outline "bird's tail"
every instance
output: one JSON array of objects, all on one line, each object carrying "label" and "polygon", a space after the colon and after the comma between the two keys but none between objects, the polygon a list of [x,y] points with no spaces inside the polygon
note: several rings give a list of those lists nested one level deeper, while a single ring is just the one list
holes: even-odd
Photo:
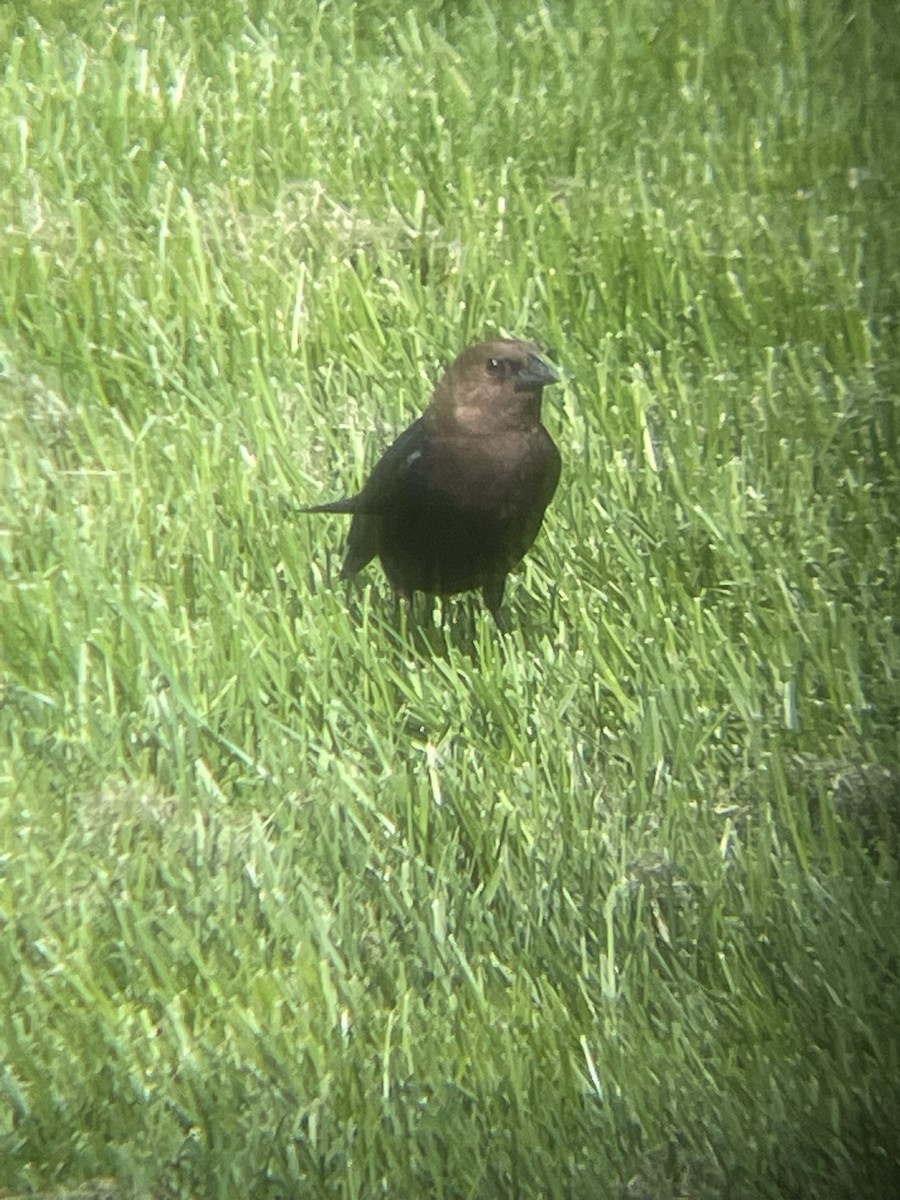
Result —
[{"label": "bird's tail", "polygon": [[355,513],[357,510],[356,497],[349,497],[327,503],[311,506],[302,506],[295,509],[296,512],[303,513]]}]

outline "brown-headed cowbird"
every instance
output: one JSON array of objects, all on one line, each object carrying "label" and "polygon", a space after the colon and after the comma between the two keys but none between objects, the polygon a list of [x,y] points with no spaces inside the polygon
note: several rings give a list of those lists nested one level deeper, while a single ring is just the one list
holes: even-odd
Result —
[{"label": "brown-headed cowbird", "polygon": [[378,555],[391,584],[410,604],[415,591],[444,596],[480,587],[487,607],[497,620],[507,574],[523,557],[537,535],[546,508],[556,489],[561,469],[560,453],[541,422],[542,389],[560,378],[530,342],[494,339],[466,348],[443,375],[422,415],[387,448],[358,495],[301,510],[353,514],[341,578],[350,577]]}]

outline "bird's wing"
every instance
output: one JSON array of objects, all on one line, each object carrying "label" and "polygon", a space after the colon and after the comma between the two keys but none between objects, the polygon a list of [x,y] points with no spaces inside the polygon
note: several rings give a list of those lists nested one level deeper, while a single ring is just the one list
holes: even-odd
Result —
[{"label": "bird's wing", "polygon": [[386,511],[408,477],[410,468],[420,458],[424,442],[424,430],[420,418],[407,428],[386,450],[373,469],[369,478],[359,493],[333,501],[299,507],[295,511],[302,513],[317,513],[376,514]]},{"label": "bird's wing", "polygon": [[347,579],[367,564],[378,552],[381,518],[399,505],[423,452],[425,443],[425,430],[423,421],[419,418],[390,445],[375,465],[363,489],[346,503],[345,510],[353,513],[345,558],[339,575]]},{"label": "bird's wing", "polygon": [[379,515],[390,510],[404,489],[417,462],[422,456],[425,445],[425,428],[423,420],[419,418],[414,422],[389,446],[375,465],[364,487],[354,499],[353,512],[361,514]]}]

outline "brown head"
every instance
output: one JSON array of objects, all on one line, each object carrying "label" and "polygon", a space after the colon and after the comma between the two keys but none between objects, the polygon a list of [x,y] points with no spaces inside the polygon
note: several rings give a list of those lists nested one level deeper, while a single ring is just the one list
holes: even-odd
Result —
[{"label": "brown head", "polygon": [[502,432],[529,430],[540,424],[542,388],[561,379],[554,368],[543,359],[534,343],[509,339],[497,339],[468,346],[447,370],[437,386],[424,415],[427,424],[443,433],[459,432],[476,435],[490,435]]}]

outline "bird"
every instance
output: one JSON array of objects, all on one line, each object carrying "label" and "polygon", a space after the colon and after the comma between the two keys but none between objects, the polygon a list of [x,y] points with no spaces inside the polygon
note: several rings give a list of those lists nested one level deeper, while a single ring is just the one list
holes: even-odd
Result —
[{"label": "bird", "polygon": [[424,411],[383,453],[358,494],[302,508],[302,512],[353,515],[339,578],[349,579],[377,556],[391,585],[411,607],[416,592],[443,597],[480,588],[486,608],[502,628],[500,612],[507,573],[520,562],[535,540],[561,475],[561,454],[541,421],[543,388],[560,381],[560,375],[531,342],[512,339],[485,340],[464,349],[441,377]]}]

